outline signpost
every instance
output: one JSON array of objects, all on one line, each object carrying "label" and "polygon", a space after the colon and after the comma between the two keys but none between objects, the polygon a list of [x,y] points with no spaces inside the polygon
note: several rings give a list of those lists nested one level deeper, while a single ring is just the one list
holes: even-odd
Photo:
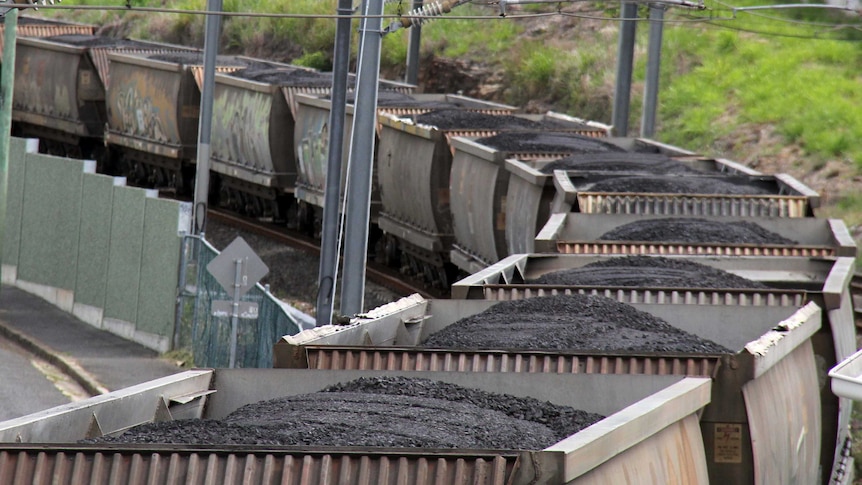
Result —
[{"label": "signpost", "polygon": [[242,317],[246,319],[256,319],[258,315],[258,304],[254,302],[241,302],[240,298],[244,295],[268,273],[268,267],[254,252],[252,248],[241,237],[237,237],[232,243],[207,265],[207,270],[225,290],[233,301],[220,300],[212,302],[212,315],[218,317],[231,316],[231,342],[229,367],[234,369],[236,358],[238,318]]}]

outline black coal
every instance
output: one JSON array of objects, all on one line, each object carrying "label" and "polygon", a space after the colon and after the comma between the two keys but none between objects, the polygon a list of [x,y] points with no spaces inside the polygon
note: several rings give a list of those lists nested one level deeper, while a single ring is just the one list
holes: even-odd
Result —
[{"label": "black coal", "polygon": [[674,194],[712,194],[735,195],[767,195],[775,193],[764,187],[752,184],[745,179],[717,176],[699,177],[667,175],[638,175],[612,178],[597,182],[588,189],[594,192],[609,192],[613,193],[632,192]]},{"label": "black coal", "polygon": [[149,43],[125,39],[120,39],[111,37],[94,35],[74,34],[64,34],[45,38],[48,40],[69,45],[87,47],[99,47],[149,49],[154,48],[154,45]]},{"label": "black coal", "polygon": [[794,245],[799,243],[766,229],[753,222],[746,221],[724,222],[695,218],[665,218],[640,220],[623,225],[605,233],[598,238],[599,240],[622,241],[644,241],[700,243],[761,244]]},{"label": "black coal", "polygon": [[568,123],[552,118],[544,118],[540,120],[534,120],[509,114],[491,114],[461,109],[438,109],[416,116],[416,123],[433,126],[442,130],[515,130],[521,129],[538,130],[573,130],[581,126],[574,123]]},{"label": "black coal", "polygon": [[542,167],[541,172],[549,174],[555,170],[607,171],[618,171],[641,172],[657,174],[676,173],[702,173],[680,162],[661,154],[621,152],[578,154],[559,159],[549,163]]},{"label": "black coal", "polygon": [[421,345],[426,348],[555,350],[574,351],[717,353],[729,353],[729,349],[676,328],[654,315],[638,310],[634,307],[605,297],[588,295],[571,294],[501,302],[481,313],[462,319],[432,335]]},{"label": "black coal", "polygon": [[716,268],[692,261],[654,256],[645,256],[637,255],[610,259],[591,263],[582,267],[568,269],[547,273],[530,281],[531,284],[566,286],[663,288],[763,289],[769,287],[759,282],[750,280]]},{"label": "black coal", "polygon": [[599,139],[570,133],[554,132],[529,132],[512,131],[500,133],[489,137],[478,138],[475,142],[502,151],[513,153],[586,153],[623,152],[622,148]]},{"label": "black coal", "polygon": [[[148,56],[149,59],[180,64],[193,65],[202,65],[204,61],[202,52],[196,51],[181,51],[155,54]],[[250,61],[233,56],[217,56],[216,63],[219,66],[247,66]]]},{"label": "black coal", "polygon": [[421,378],[389,377],[368,377],[329,387],[320,392],[279,398],[246,405],[220,420],[187,420],[145,424],[131,429],[116,437],[104,437],[83,442],[140,443],[277,445],[282,446],[350,446],[503,449],[542,449],[600,420],[603,416],[532,399],[488,392]]}]

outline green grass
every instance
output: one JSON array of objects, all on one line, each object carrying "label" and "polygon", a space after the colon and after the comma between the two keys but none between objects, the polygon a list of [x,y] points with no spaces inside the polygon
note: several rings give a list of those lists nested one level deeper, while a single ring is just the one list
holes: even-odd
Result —
[{"label": "green grass", "polygon": [[[862,59],[859,42],[809,39],[756,35],[712,28],[694,28],[686,26],[666,29],[663,58],[669,60],[663,64],[660,117],[662,121],[661,137],[666,141],[696,149],[709,147],[711,142],[745,125],[774,125],[787,142],[797,144],[813,159],[834,158],[847,160],[862,168],[862,147],[855,142],[862,134],[862,112],[859,108],[862,92],[857,66]],[[789,24],[775,22],[754,24],[775,34],[802,35],[806,33]]]}]

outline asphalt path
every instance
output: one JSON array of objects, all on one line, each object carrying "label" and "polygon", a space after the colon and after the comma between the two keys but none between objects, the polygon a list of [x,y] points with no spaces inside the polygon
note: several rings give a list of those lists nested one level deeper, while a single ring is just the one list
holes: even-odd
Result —
[{"label": "asphalt path", "polygon": [[[0,385],[0,422],[70,402],[81,397],[81,390],[67,381],[58,369],[28,353],[24,349],[0,336]],[[59,387],[69,387],[67,396]],[[58,382],[59,386],[52,381],[49,376]]]}]

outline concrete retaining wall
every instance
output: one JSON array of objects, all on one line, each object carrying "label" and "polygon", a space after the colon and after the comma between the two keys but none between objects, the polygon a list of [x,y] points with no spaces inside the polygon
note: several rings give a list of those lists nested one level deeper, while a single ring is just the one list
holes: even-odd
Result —
[{"label": "concrete retaining wall", "polygon": [[13,138],[10,148],[6,218],[2,244],[2,282],[38,295],[92,325],[115,333],[161,352],[170,350],[175,324],[176,293],[182,236],[190,226],[191,204],[157,198],[157,191],[125,187],[125,179],[96,174],[94,162],[69,159],[39,154],[35,141]]}]

